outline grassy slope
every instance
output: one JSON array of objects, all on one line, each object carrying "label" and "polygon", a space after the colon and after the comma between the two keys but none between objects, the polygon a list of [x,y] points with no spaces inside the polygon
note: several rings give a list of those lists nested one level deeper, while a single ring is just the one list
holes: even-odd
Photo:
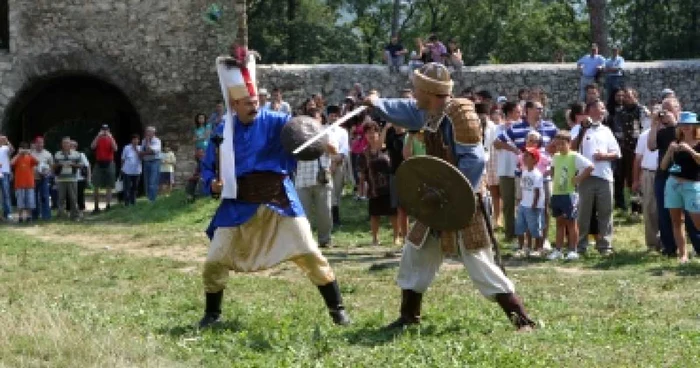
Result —
[{"label": "grassy slope", "polygon": [[[81,247],[38,241],[13,230],[0,229],[0,362],[0,366],[49,366],[56,367],[97,366],[218,366],[255,367],[291,366],[558,367],[700,367],[697,349],[700,344],[699,283],[700,267],[696,262],[680,268],[670,261],[640,253],[640,226],[619,226],[615,241],[620,254],[610,260],[591,256],[575,264],[534,262],[510,268],[509,275],[514,279],[534,317],[544,325],[534,334],[515,334],[498,308],[478,295],[462,269],[447,266],[425,298],[424,325],[401,335],[386,334],[377,329],[396,316],[400,293],[394,285],[395,266],[372,272],[370,264],[381,259],[386,248],[354,247],[346,254],[346,244],[367,244],[362,204],[347,202],[344,213],[348,226],[335,237],[340,246],[326,253],[333,262],[355,324],[343,330],[332,326],[316,290],[288,264],[267,275],[237,275],[231,278],[224,305],[226,322],[224,328],[200,334],[191,327],[200,316],[203,305],[198,264],[157,258],[134,257],[109,251],[87,251]],[[43,231],[58,234],[91,234],[98,243],[102,234],[130,231],[123,237],[151,242],[154,247],[197,247],[204,251],[207,246],[201,234],[216,203],[205,201],[186,207],[178,194],[153,206],[143,203],[135,209],[114,211],[83,225],[60,223],[46,225]]]}]

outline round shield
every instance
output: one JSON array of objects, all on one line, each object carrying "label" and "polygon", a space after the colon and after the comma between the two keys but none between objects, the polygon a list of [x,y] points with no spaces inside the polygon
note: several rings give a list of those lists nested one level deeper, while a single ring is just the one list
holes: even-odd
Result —
[{"label": "round shield", "polygon": [[417,156],[408,159],[401,164],[396,172],[397,192],[400,204],[407,213],[431,228],[442,231],[448,231],[464,229],[471,221],[476,209],[475,195],[467,178],[453,165],[441,159],[431,156]]},{"label": "round shield", "polygon": [[[296,116],[289,121],[283,128],[281,132],[281,141],[284,148],[290,154],[298,147],[311,138],[323,130],[323,126],[318,121],[308,116]],[[294,156],[299,160],[304,161],[312,161],[317,159],[323,155],[329,142],[329,137],[326,135],[321,138]]]}]

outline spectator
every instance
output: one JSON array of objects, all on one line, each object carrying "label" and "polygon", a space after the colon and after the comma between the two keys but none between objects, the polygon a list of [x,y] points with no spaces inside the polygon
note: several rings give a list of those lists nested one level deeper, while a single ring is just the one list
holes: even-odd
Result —
[{"label": "spectator", "polygon": [[498,126],[491,121],[489,111],[490,104],[484,102],[475,105],[476,112],[481,122],[483,134],[483,142],[486,160],[486,170],[485,183],[490,193],[493,211],[492,215],[494,227],[498,227],[500,223],[501,207],[501,198],[497,172],[497,157],[495,148],[493,147],[493,143],[497,138],[497,134]]},{"label": "spectator", "polygon": [[[325,248],[331,245],[332,216],[331,211],[333,183],[330,172],[331,158],[327,152],[315,161],[298,161],[295,179],[295,185],[300,200],[304,209],[307,214],[313,214],[316,221],[316,228],[318,232],[318,242],[320,247]],[[319,110],[313,109],[308,110],[308,115],[321,122],[321,115]],[[334,137],[330,137],[331,144],[337,147],[337,143]]]},{"label": "spectator", "polygon": [[403,155],[405,141],[407,133],[405,128],[394,126],[390,123],[386,123],[383,128],[380,137],[380,142],[384,142],[390,162],[389,187],[389,191],[391,202],[391,207],[396,208],[399,233],[399,237],[395,237],[394,242],[395,247],[404,245],[404,238],[408,232],[408,218],[404,209],[399,206],[399,202],[397,190],[396,176],[396,172],[401,164],[404,160]]},{"label": "spectator", "polygon": [[[554,152],[554,146],[551,142],[558,131],[557,127],[553,123],[549,121],[542,120],[543,107],[540,101],[530,101],[525,104],[525,117],[524,121],[514,124],[507,130],[499,136],[498,140],[494,142],[496,148],[508,150],[518,155],[526,146],[526,139],[527,135],[531,130],[535,130],[540,134],[541,138],[540,144],[542,153],[546,152],[550,154]],[[544,196],[547,207],[551,196],[551,178],[545,174],[544,181]],[[548,241],[549,219],[549,209],[545,207],[545,221],[543,230],[544,234],[545,248],[551,247]],[[511,141],[514,145],[509,144]]]},{"label": "spectator", "polygon": [[550,202],[552,215],[556,220],[556,249],[547,257],[551,260],[564,258],[562,251],[566,233],[568,237],[568,252],[566,256],[566,260],[575,260],[580,257],[576,251],[579,236],[577,222],[579,199],[576,186],[590,175],[594,168],[593,163],[577,152],[570,149],[572,137],[569,131],[559,131],[555,139],[557,151],[553,158],[553,164],[551,176],[553,177],[553,193]]},{"label": "spectator", "polygon": [[391,164],[389,156],[382,149],[382,142],[380,139],[380,127],[374,122],[369,122],[365,124],[365,137],[367,142],[367,146],[365,150],[358,160],[358,164],[360,173],[360,182],[368,182],[368,191],[369,201],[368,210],[371,222],[372,244],[377,247],[380,243],[378,237],[381,216],[389,216],[392,225],[395,244],[399,238],[399,232],[396,214],[397,214],[397,209],[391,205],[390,186],[389,178],[391,171]]},{"label": "spectator", "polygon": [[258,100],[261,111],[263,109],[269,109],[270,107],[269,101],[270,95],[266,88],[260,88],[258,91]]},{"label": "spectator", "polygon": [[590,83],[584,87],[585,95],[583,102],[587,105],[600,99],[600,94],[597,83]]},{"label": "spectator", "polygon": [[666,88],[661,91],[661,96],[660,94],[661,101],[662,101],[668,98],[677,98],[674,91],[673,90],[669,88]]},{"label": "spectator", "polygon": [[620,54],[621,49],[619,45],[614,45],[612,48],[612,57],[606,60],[604,69],[606,78],[605,80],[606,98],[608,98],[614,94],[618,90],[622,88],[624,84],[624,72],[623,72],[625,60]]},{"label": "spectator", "polygon": [[28,143],[22,142],[19,146],[18,154],[12,159],[11,164],[15,171],[14,180],[14,184],[15,194],[17,202],[18,218],[18,223],[31,222],[31,213],[36,206],[34,189],[35,185],[34,174],[35,168],[39,163],[31,154]]},{"label": "spectator", "polygon": [[393,35],[391,38],[389,43],[385,46],[384,51],[384,61],[388,64],[390,73],[398,73],[400,69],[404,62],[404,55],[408,52],[400,42],[397,35]]},{"label": "spectator", "polygon": [[598,46],[594,42],[591,46],[591,50],[590,54],[585,55],[579,59],[577,65],[578,69],[581,74],[580,81],[580,93],[579,98],[581,101],[585,101],[586,93],[585,88],[590,84],[595,83],[596,79],[605,66],[605,58],[598,54]]},{"label": "spectator", "polygon": [[54,157],[55,166],[54,167],[58,189],[58,202],[57,204],[59,217],[65,217],[67,206],[70,210],[70,218],[73,220],[80,220],[81,216],[77,201],[77,173],[83,165],[80,153],[72,150],[70,137],[64,137],[61,142],[61,150],[56,153]]},{"label": "spectator", "polygon": [[[86,155],[82,152],[78,151],[78,145],[77,141],[73,140],[71,142],[71,150],[78,153],[80,156],[81,167],[77,170],[76,174],[77,182],[77,197],[78,208],[81,214],[85,210],[86,206],[85,197],[85,192],[87,185],[87,183],[91,182],[91,173],[89,160],[88,160]],[[67,203],[68,207],[71,203]],[[69,210],[71,208],[66,208]]]},{"label": "spectator", "polygon": [[615,134],[621,149],[621,159],[616,162],[615,169],[615,207],[626,212],[628,208],[625,197],[625,189],[631,190],[632,187],[635,153],[637,142],[642,130],[641,122],[645,115],[647,115],[646,108],[638,103],[636,91],[628,87],[621,90],[623,97],[623,106],[615,115],[613,126],[615,130],[619,131],[619,134]]},{"label": "spectator", "polygon": [[148,198],[153,203],[156,199],[158,190],[161,156],[161,152],[162,148],[160,139],[155,136],[156,131],[155,127],[149,126],[145,131],[145,135],[141,145],[141,149],[139,153],[142,159],[144,176],[144,188]]},{"label": "spectator", "polygon": [[542,257],[542,231],[545,201],[544,202],[543,176],[535,167],[539,161],[540,153],[539,149],[530,147],[526,149],[523,155],[523,160],[525,165],[520,182],[521,183],[522,199],[519,204],[516,222],[516,227],[515,231],[517,236],[520,249],[516,254],[516,257],[522,257],[528,255],[528,249],[524,247],[525,233],[527,231],[535,241],[535,249],[529,255],[535,258]]},{"label": "spectator", "polygon": [[351,151],[351,162],[355,184],[355,200],[362,200],[366,199],[365,184],[361,179],[359,173],[360,173],[359,162],[360,158],[363,154],[368,144],[365,135],[363,124],[356,124],[352,130],[352,138],[350,147]]},{"label": "spectator", "polygon": [[125,206],[135,205],[139,181],[142,171],[142,163],[140,155],[141,147],[139,143],[140,138],[138,134],[131,135],[131,142],[123,148],[121,157],[122,163],[121,169],[123,185],[123,196]]},{"label": "spectator", "polygon": [[418,69],[424,65],[425,63],[430,62],[430,55],[421,38],[415,38],[415,45],[416,49],[413,51],[411,51],[409,65],[410,72],[409,76],[412,78],[414,70]]},{"label": "spectator", "polygon": [[11,157],[14,152],[14,148],[6,136],[0,135],[0,188],[1,192],[0,199],[2,202],[2,215],[5,220],[12,220],[11,211],[12,207],[10,189],[11,191],[12,176],[11,163]]},{"label": "spectator", "polygon": [[363,101],[365,96],[364,95],[363,88],[361,84],[359,83],[355,83],[352,90],[350,94],[354,99],[356,101]]},{"label": "spectator", "polygon": [[322,93],[318,92],[313,94],[311,98],[314,102],[315,107],[321,114],[324,118],[325,120],[326,115],[325,111],[326,107],[326,102]]},{"label": "spectator", "polygon": [[[659,159],[662,160],[671,144],[677,140],[677,121],[680,119],[681,109],[679,102],[675,97],[669,97],[664,99],[661,106],[662,110],[658,111],[652,115],[652,127],[649,133],[647,145],[649,149],[653,151],[658,149],[658,153]],[[660,162],[656,173],[655,182],[655,191],[654,195],[657,201],[657,209],[659,216],[659,228],[661,240],[664,247],[663,253],[670,257],[677,256],[677,248],[673,232],[672,221],[670,216],[670,212],[665,202],[665,189],[667,181],[669,177],[669,171],[660,166]],[[685,217],[686,232],[696,252],[700,255],[700,233],[691,220],[691,216],[687,213]]]},{"label": "spectator", "polygon": [[426,154],[424,139],[424,132],[422,131],[410,132],[407,134],[405,143],[404,144],[404,148],[403,155],[405,160],[412,157]]},{"label": "spectator", "polygon": [[192,203],[194,202],[198,194],[205,195],[210,195],[209,189],[204,185],[201,177],[202,167],[202,161],[205,157],[206,153],[204,149],[197,149],[195,152],[195,168],[193,174],[188,178],[185,190],[187,202]]},{"label": "spectator", "polygon": [[525,109],[525,105],[527,101],[530,101],[530,89],[526,88],[523,88],[518,91],[518,102],[520,106],[523,111]]},{"label": "spectator", "polygon": [[479,90],[475,95],[475,103],[482,103],[488,105],[484,107],[491,108],[489,107],[493,105],[493,95],[487,90]]},{"label": "spectator", "polygon": [[317,107],[315,102],[313,98],[308,98],[304,100],[304,102],[299,106],[298,111],[298,115],[302,115],[311,116],[310,114],[317,111]]},{"label": "spectator", "polygon": [[208,145],[210,133],[211,133],[210,128],[211,128],[206,122],[206,117],[204,113],[199,113],[195,115],[194,122],[193,141],[195,144],[195,149],[199,148],[206,149]]},{"label": "spectator", "polygon": [[36,196],[35,201],[35,207],[32,216],[36,221],[40,217],[44,220],[49,220],[51,216],[50,182],[52,175],[51,169],[54,165],[53,155],[49,151],[44,148],[44,138],[40,136],[35,138],[33,147],[31,153],[38,163],[35,169],[35,192]]},{"label": "spectator", "polygon": [[461,92],[459,97],[461,98],[465,98],[471,100],[472,102],[476,102],[476,97],[475,92],[473,87],[465,87]]},{"label": "spectator", "polygon": [[209,117],[207,120],[207,125],[210,132],[215,131],[219,124],[223,123],[223,121],[225,114],[225,106],[223,102],[218,102],[216,105],[215,110]]},{"label": "spectator", "polygon": [[[513,152],[517,150],[499,148],[499,142],[498,138],[493,144],[497,155],[497,163],[496,172],[499,179],[499,189],[502,200],[502,209],[504,221],[505,238],[509,241],[513,239],[515,235],[514,228],[515,221],[516,189],[515,179],[516,173],[517,155]],[[508,102],[503,105],[503,110],[505,114],[505,120],[503,124],[497,126],[496,133],[498,137],[504,136],[509,129],[520,121],[522,114],[522,109],[520,105],[514,102]],[[515,144],[511,140],[506,143],[511,148],[515,148]]]},{"label": "spectator", "polygon": [[685,235],[682,229],[684,216],[692,222],[695,229],[700,228],[700,139],[698,127],[700,126],[695,113],[689,112],[681,112],[677,127],[677,141],[671,142],[662,160],[660,167],[664,170],[668,170],[669,174],[664,192],[666,208],[670,211],[674,239],[676,244],[680,263],[688,263],[688,254],[686,247]]},{"label": "spectator", "polygon": [[292,110],[290,106],[287,102],[282,99],[282,93],[280,89],[281,88],[273,88],[272,93],[272,101],[268,104],[272,105],[274,103],[275,105],[279,104],[279,110],[275,110],[275,111],[279,111],[285,114],[292,114]]},{"label": "spectator", "polygon": [[645,242],[648,251],[662,251],[659,233],[659,224],[656,200],[654,196],[654,184],[658,160],[658,151],[651,151],[648,149],[647,142],[650,129],[647,128],[640,136],[637,142],[635,153],[633,192],[637,193],[641,192],[642,202],[642,210],[644,222],[645,234]]},{"label": "spectator", "polygon": [[447,49],[446,64],[453,67],[458,77],[462,77],[462,69],[464,64],[463,61],[463,57],[462,52],[458,46],[456,41],[452,38],[448,43]]},{"label": "spectator", "polygon": [[[349,136],[347,130],[340,126],[333,128],[333,137],[338,143],[338,153],[332,156],[331,171],[333,182],[333,188],[331,212],[334,226],[340,226],[340,211],[339,207],[341,203],[342,196],[346,174],[347,167],[346,163],[349,153]],[[328,123],[331,124],[335,123],[340,117],[341,110],[339,106],[332,105],[327,107]]]},{"label": "spectator", "polygon": [[572,144],[576,139],[580,131],[582,123],[588,118],[586,111],[585,104],[579,102],[570,105],[568,113],[569,119],[571,122],[570,128],[570,132],[572,139]]},{"label": "spectator", "polygon": [[430,54],[430,61],[438,63],[444,64],[447,54],[447,50],[444,44],[438,40],[437,35],[433,34],[428,38],[428,42],[425,46]]},{"label": "spectator", "polygon": [[583,125],[574,148],[579,148],[582,155],[594,163],[594,169],[590,176],[581,182],[579,186],[580,199],[578,224],[580,230],[578,247],[580,252],[585,252],[587,245],[586,239],[589,232],[590,219],[594,215],[593,211],[594,205],[597,211],[599,233],[596,242],[596,249],[603,255],[608,255],[612,253],[613,211],[613,179],[612,162],[620,158],[620,148],[611,130],[602,123],[605,116],[605,105],[601,100],[586,105],[587,112],[591,119],[591,123]]},{"label": "spectator", "polygon": [[[173,188],[174,182],[175,166],[177,161],[175,154],[169,145],[165,145],[163,148],[163,152],[161,156],[160,173],[159,182],[160,188],[160,192],[165,194],[168,197],[171,193]],[[172,148],[177,149],[177,146],[173,146]]]},{"label": "spectator", "polygon": [[116,178],[114,158],[114,155],[117,150],[117,144],[111,133],[108,125],[103,125],[100,131],[91,143],[91,147],[95,152],[96,161],[93,178],[94,194],[94,208],[93,213],[100,213],[99,200],[99,192],[100,188],[104,188],[106,193],[106,205],[105,210],[109,210],[112,199],[112,191],[115,185]]},{"label": "spectator", "polygon": [[548,98],[546,93],[543,88],[539,87],[531,89],[530,96],[530,100],[534,102],[538,102],[543,106],[542,114],[542,118],[548,119],[550,116],[550,109],[548,103]]}]

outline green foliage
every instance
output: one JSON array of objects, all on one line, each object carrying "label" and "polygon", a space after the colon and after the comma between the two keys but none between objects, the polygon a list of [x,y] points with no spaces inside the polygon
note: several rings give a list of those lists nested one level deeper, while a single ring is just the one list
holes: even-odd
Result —
[{"label": "green foliage", "polygon": [[[451,38],[458,40],[466,65],[485,63],[552,62],[556,54],[561,53],[567,62],[575,61],[586,52],[591,38],[586,2],[582,0],[401,0],[400,5],[399,30],[404,46],[410,50],[415,49],[414,39],[436,33],[443,42]],[[249,33],[251,46],[260,52],[264,63],[381,63],[383,47],[389,40],[394,0],[250,0],[249,5]],[[622,43],[625,57],[636,60],[688,58],[700,57],[700,2],[679,0],[658,1],[644,0],[611,0],[607,7],[607,21],[611,41]]]}]

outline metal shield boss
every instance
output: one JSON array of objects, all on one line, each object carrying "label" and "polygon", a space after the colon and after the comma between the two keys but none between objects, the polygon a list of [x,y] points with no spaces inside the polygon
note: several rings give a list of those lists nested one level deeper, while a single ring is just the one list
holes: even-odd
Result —
[{"label": "metal shield boss", "polygon": [[431,156],[415,156],[403,162],[396,172],[397,192],[400,204],[408,214],[414,217],[419,221],[433,229],[441,231],[450,231],[463,230],[472,220],[476,210],[476,204],[474,192],[467,178],[453,165],[442,159]]},{"label": "metal shield boss", "polygon": [[[292,154],[295,149],[314,136],[323,130],[323,125],[316,120],[308,116],[296,116],[289,121],[283,128],[281,132],[281,141],[284,148],[288,153]],[[312,161],[317,159],[323,155],[329,142],[329,137],[326,135],[295,155],[298,160],[305,161]]]}]

